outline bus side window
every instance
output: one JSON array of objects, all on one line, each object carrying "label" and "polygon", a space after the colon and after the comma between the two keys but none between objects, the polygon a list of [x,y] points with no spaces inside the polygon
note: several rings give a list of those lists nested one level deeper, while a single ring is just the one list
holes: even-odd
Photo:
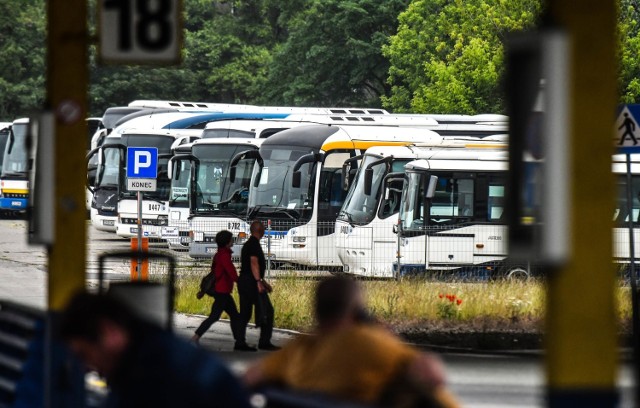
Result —
[{"label": "bus side window", "polygon": [[504,185],[489,185],[488,204],[488,221],[491,222],[501,221],[504,213]]}]

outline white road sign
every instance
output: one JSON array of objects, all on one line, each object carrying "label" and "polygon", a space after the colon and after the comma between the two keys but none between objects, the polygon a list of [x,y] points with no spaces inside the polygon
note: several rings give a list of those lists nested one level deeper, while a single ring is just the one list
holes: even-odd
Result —
[{"label": "white road sign", "polygon": [[157,179],[137,179],[127,178],[127,189],[130,191],[140,191],[155,192],[157,188]]},{"label": "white road sign", "polygon": [[616,131],[614,143],[620,152],[625,153],[636,153],[640,151],[640,105],[636,104],[629,104],[621,107],[616,122]]},{"label": "white road sign", "polygon": [[98,14],[99,30],[99,55],[101,61],[109,63],[146,63],[175,64],[179,63],[182,45],[182,0],[99,0]]}]

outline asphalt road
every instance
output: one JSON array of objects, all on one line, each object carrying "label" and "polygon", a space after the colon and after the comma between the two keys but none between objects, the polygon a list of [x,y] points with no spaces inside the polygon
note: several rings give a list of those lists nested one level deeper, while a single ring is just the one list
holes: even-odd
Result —
[{"label": "asphalt road", "polygon": [[[506,355],[464,354],[447,353],[441,355],[446,365],[450,386],[465,406],[478,408],[537,407],[544,406],[544,372],[541,358]],[[23,220],[0,220],[0,298],[44,309],[46,305],[46,252],[40,247],[26,245],[26,226]],[[254,360],[263,356],[265,352],[251,353],[232,353],[232,340],[227,322],[218,322],[202,339],[203,346],[214,352],[230,365],[233,371],[239,374]],[[130,243],[111,234],[97,231],[89,227],[87,280],[90,285],[96,285],[98,255],[107,251],[127,250]],[[202,318],[197,316],[175,315],[175,331],[186,338],[190,337]],[[619,382],[623,407],[631,407],[630,396],[632,381],[628,365],[623,365],[620,370]],[[121,261],[107,263],[106,279],[111,280],[127,280],[130,272],[127,265]],[[273,342],[280,344],[286,342],[293,334],[286,331],[276,331]],[[190,260],[184,254],[179,257],[179,264],[198,268],[203,266]],[[248,343],[257,343],[257,330],[248,329]],[[164,251],[167,246],[152,242],[151,248]]]}]

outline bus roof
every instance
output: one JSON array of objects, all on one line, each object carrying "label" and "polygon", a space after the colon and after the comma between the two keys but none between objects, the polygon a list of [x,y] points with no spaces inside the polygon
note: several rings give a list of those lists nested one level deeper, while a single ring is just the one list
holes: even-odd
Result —
[{"label": "bus roof", "polygon": [[192,145],[194,146],[207,145],[243,145],[259,147],[263,143],[264,139],[254,139],[232,138],[225,139],[209,138],[204,138],[196,140]]},{"label": "bus roof", "polygon": [[277,145],[282,146],[294,146],[305,147],[315,150],[356,149],[364,150],[374,145],[399,145],[437,140],[442,138],[434,132],[427,129],[383,127],[352,126],[309,125],[290,129],[278,133],[265,140],[263,146]]},{"label": "bus roof", "polygon": [[306,114],[370,114],[374,115],[387,114],[387,110],[375,108],[366,108],[306,107],[265,106],[233,104],[227,104],[203,102],[161,101],[163,100],[137,100],[131,102],[128,106],[164,108],[189,108],[212,109],[218,109],[224,111],[234,111],[238,112],[249,111],[256,113],[263,112],[291,113]]}]

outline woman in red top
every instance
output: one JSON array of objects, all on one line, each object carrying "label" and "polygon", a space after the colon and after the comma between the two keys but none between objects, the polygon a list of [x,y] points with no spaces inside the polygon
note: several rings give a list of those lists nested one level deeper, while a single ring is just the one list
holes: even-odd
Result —
[{"label": "woman in red top", "polygon": [[218,250],[212,261],[215,277],[214,300],[209,317],[202,322],[195,332],[192,341],[198,343],[202,335],[218,320],[224,311],[229,315],[231,327],[235,341],[234,350],[245,351],[257,351],[257,349],[246,344],[245,338],[239,338],[242,327],[242,322],[234,300],[231,294],[234,284],[238,279],[238,275],[231,259],[232,235],[230,231],[223,230],[218,233],[215,239],[218,246]]}]

